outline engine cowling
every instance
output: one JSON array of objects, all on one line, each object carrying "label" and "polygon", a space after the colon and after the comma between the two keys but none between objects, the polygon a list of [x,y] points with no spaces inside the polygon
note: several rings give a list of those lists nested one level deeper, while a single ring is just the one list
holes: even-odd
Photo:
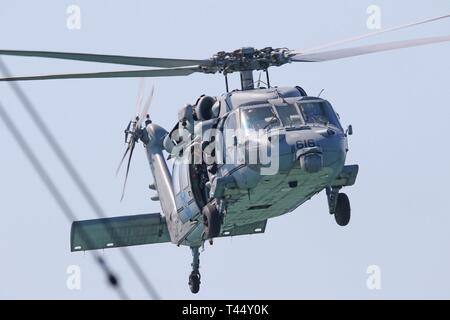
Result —
[{"label": "engine cowling", "polygon": [[196,119],[197,120],[202,121],[209,120],[214,117],[213,116],[212,108],[215,102],[216,102],[216,98],[210,96],[204,95],[198,99],[196,104],[194,108],[194,112]]}]

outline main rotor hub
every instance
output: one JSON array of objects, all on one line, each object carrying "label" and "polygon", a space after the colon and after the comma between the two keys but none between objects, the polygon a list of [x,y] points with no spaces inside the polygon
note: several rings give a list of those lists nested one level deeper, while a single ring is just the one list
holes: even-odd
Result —
[{"label": "main rotor hub", "polygon": [[201,66],[202,71],[206,73],[214,73],[218,72],[226,74],[236,72],[259,70],[266,70],[272,66],[280,66],[290,62],[289,51],[287,48],[279,48],[273,49],[272,47],[268,47],[261,49],[256,49],[252,47],[244,47],[231,52],[220,51],[211,58],[209,65]]}]

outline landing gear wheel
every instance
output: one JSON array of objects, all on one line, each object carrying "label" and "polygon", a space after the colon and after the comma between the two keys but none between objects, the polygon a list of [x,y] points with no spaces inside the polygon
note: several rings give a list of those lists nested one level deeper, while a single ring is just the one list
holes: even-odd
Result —
[{"label": "landing gear wheel", "polygon": [[191,247],[192,254],[193,256],[193,260],[191,265],[192,267],[192,271],[189,277],[189,282],[188,282],[190,290],[193,294],[195,294],[199,292],[200,286],[200,274],[199,270],[200,266],[200,256],[199,247],[197,246],[195,247]]},{"label": "landing gear wheel", "polygon": [[345,226],[349,223],[351,215],[350,201],[349,200],[348,196],[344,193],[340,193],[337,195],[337,199],[336,208],[334,213],[335,219],[337,224],[341,226]]},{"label": "landing gear wheel", "polygon": [[214,203],[209,203],[204,206],[202,210],[204,226],[204,233],[206,237],[206,239],[210,239],[219,236],[221,227],[221,223],[222,223],[220,214],[216,207]]},{"label": "landing gear wheel", "polygon": [[191,291],[191,292],[195,294],[199,292],[200,286],[200,273],[195,271],[192,271],[189,277],[189,287]]}]

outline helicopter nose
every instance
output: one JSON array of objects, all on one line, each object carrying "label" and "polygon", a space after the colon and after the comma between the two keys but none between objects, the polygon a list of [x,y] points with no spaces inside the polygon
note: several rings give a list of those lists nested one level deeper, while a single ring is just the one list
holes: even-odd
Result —
[{"label": "helicopter nose", "polygon": [[295,166],[299,166],[302,171],[313,174],[324,171],[331,173],[339,170],[345,160],[345,144],[343,135],[337,132],[331,133],[319,128],[312,128],[309,130],[303,130],[286,132],[285,141],[290,146],[292,163]]},{"label": "helicopter nose", "polygon": [[320,171],[323,167],[323,156],[321,152],[317,151],[312,151],[314,152],[309,152],[305,154],[299,155],[298,159],[300,163],[300,167],[305,171],[309,173],[315,173]]}]

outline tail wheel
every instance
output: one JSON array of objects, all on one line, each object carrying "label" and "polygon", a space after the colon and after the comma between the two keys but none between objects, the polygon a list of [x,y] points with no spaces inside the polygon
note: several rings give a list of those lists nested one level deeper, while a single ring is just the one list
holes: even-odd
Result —
[{"label": "tail wheel", "polygon": [[341,226],[345,226],[349,223],[351,215],[350,201],[349,200],[348,196],[344,193],[339,193],[338,195],[335,213],[334,212],[335,219],[337,224]]},{"label": "tail wheel", "polygon": [[189,278],[189,287],[191,291],[191,292],[195,294],[199,292],[200,286],[200,273],[198,272],[193,271],[190,275]]},{"label": "tail wheel", "polygon": [[214,203],[209,203],[203,207],[202,211],[203,215],[204,227],[204,232],[207,239],[210,239],[219,236],[221,227],[221,219],[220,214],[216,207]]}]

